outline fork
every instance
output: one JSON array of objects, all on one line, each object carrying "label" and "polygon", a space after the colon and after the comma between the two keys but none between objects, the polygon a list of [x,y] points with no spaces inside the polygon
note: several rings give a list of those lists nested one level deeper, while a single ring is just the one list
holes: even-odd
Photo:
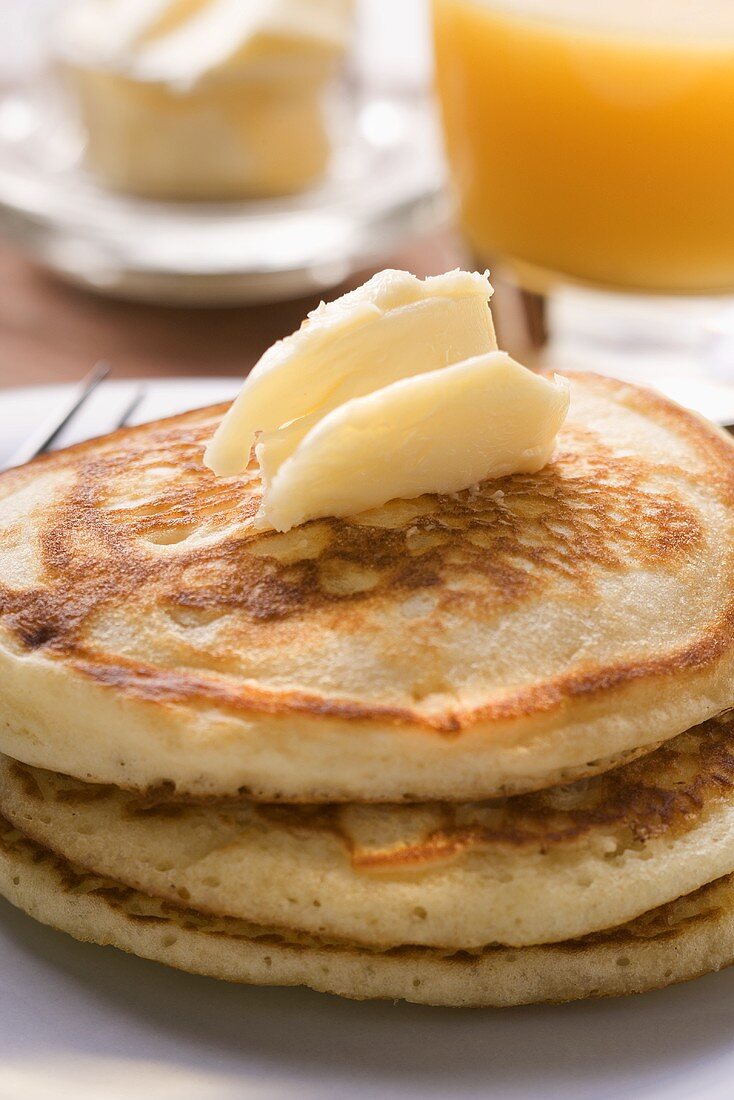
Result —
[{"label": "fork", "polygon": [[[81,380],[53,414],[42,422],[11,454],[0,467],[3,470],[22,465],[50,449],[64,428],[68,425],[91,396],[110,374],[110,366],[105,362],[99,362]],[[112,427],[120,428],[126,425],[137,409],[145,396],[144,387],[140,386],[134,391],[132,398],[125,398],[120,402],[120,406]]]}]

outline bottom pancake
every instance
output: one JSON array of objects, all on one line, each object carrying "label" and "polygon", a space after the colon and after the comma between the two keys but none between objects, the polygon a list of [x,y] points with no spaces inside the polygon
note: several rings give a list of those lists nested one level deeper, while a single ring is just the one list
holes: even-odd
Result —
[{"label": "bottom pancake", "polygon": [[0,894],[39,921],[86,941],[112,946],[193,973],[249,984],[303,986],[356,999],[381,998],[444,1006],[505,1006],[637,993],[682,981],[728,966],[734,959],[734,875],[729,875],[618,928],[558,944],[518,949],[488,947],[478,951],[449,953],[429,948],[398,948],[382,952],[261,927],[233,918],[220,918],[177,907],[81,869],[35,844],[0,818]]}]

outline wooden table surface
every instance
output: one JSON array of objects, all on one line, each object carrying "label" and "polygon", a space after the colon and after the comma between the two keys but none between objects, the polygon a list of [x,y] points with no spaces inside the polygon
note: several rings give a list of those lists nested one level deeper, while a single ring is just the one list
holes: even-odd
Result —
[{"label": "wooden table surface", "polygon": [[[0,388],[79,379],[99,358],[109,360],[116,378],[139,377],[222,375],[244,376],[263,351],[276,339],[292,332],[319,301],[315,298],[258,306],[196,309],[164,307],[112,300],[66,285],[35,266],[14,246],[0,240]],[[403,267],[423,276],[449,270],[466,262],[457,238],[450,233],[443,233],[385,259],[384,266]],[[346,288],[337,288],[326,296],[335,297]]]}]

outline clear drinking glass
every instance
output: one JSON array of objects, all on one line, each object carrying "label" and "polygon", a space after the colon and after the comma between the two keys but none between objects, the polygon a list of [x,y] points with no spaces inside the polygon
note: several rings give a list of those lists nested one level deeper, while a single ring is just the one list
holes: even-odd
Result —
[{"label": "clear drinking glass", "polygon": [[734,266],[734,4],[729,0],[450,0],[433,0],[437,79],[447,150],[464,232],[476,260],[522,291],[526,336],[544,345],[544,359],[557,368],[599,369],[656,384],[686,404],[734,421]]}]

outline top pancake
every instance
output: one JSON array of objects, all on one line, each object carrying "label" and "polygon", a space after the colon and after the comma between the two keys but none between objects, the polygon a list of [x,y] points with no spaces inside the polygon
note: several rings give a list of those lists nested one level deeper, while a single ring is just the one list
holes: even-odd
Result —
[{"label": "top pancake", "polygon": [[727,436],[658,396],[608,379],[574,376],[571,410],[554,459],[541,473],[497,480],[453,496],[400,501],[347,520],[317,520],[283,535],[253,531],[260,486],[256,476],[217,480],[202,464],[202,451],[224,409],[212,408],[118,433],[42,459],[0,477],[0,751],[35,766],[134,789],[155,788],[190,796],[248,794],[262,799],[337,800],[471,799],[530,789],[599,771],[720,712],[734,704],[734,452]]}]

